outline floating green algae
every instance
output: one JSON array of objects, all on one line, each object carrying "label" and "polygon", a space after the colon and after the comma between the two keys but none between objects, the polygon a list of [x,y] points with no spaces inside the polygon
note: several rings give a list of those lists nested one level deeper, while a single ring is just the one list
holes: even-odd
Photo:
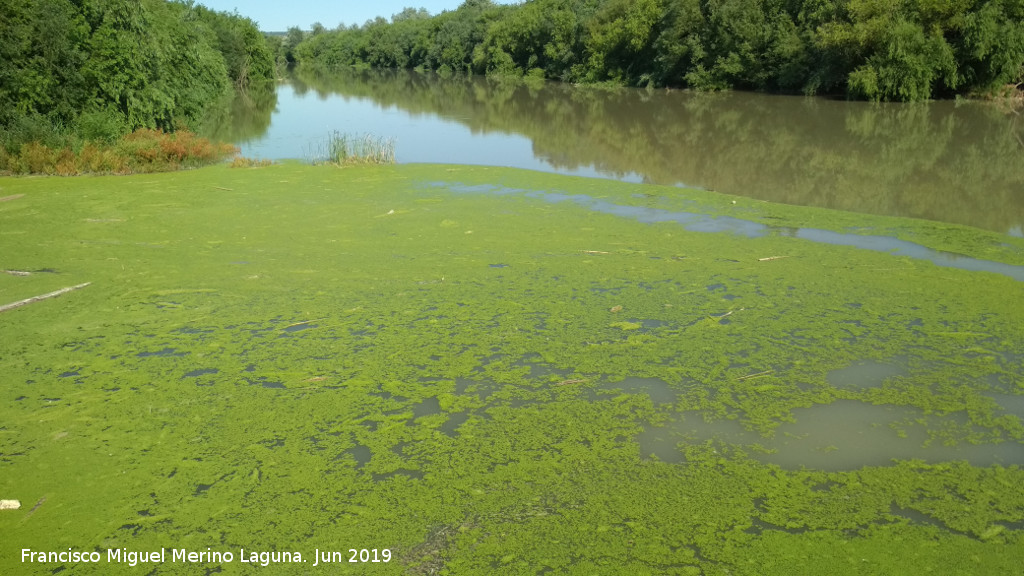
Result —
[{"label": "floating green algae", "polygon": [[[778,465],[750,444],[786,434],[805,412],[840,402],[897,407],[923,421],[901,423],[911,439],[969,447],[1022,445],[1024,425],[992,399],[1022,394],[1019,360],[1024,354],[1022,284],[1000,275],[943,268],[908,258],[780,236],[757,238],[687,231],[671,223],[649,225],[523,194],[471,195],[430,183],[583,192],[624,203],[637,194],[683,203],[690,191],[495,169],[434,166],[361,167],[356,169],[282,165],[250,170],[211,169],[135,177],[1,180],[4,193],[25,195],[0,205],[0,269],[55,271],[24,276],[0,274],[0,304],[90,281],[85,289],[0,314],[0,497],[21,499],[22,510],[0,512],[0,529],[12,545],[0,553],[0,572],[49,573],[58,565],[22,565],[19,550],[208,548],[236,553],[225,571],[257,571],[238,561],[239,549],[301,551],[306,563],[276,565],[284,573],[314,573],[313,550],[390,549],[394,560],[359,567],[372,574],[652,573],[663,574],[810,574],[836,570],[856,574],[940,571],[947,574],[1009,573],[1021,564],[1024,512],[1019,461],[934,461],[927,456],[834,470]],[[665,448],[679,464],[641,452],[639,438],[693,417],[734,424],[744,437],[677,438]],[[899,368],[867,386],[832,384],[828,377],[856,365],[897,363]],[[771,206],[795,222],[847,218],[827,211]],[[103,563],[73,567],[77,574],[137,570]],[[701,202],[727,211],[732,200],[701,192]],[[181,572],[182,565],[155,565],[156,574]]]}]

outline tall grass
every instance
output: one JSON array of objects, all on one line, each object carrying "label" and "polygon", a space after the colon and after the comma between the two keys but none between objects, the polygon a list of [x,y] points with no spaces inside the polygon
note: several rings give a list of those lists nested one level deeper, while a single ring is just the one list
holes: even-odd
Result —
[{"label": "tall grass", "polygon": [[338,165],[361,164],[367,163],[376,164],[390,164],[395,162],[395,139],[376,136],[371,134],[355,135],[333,131],[326,139],[307,149],[306,155],[310,162],[314,164],[329,163]]}]

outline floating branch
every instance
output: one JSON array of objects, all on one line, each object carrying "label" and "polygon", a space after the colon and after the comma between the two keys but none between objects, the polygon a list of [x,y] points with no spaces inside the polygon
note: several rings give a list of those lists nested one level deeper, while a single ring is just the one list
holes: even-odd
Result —
[{"label": "floating branch", "polygon": [[771,257],[767,257],[758,259],[758,261],[764,262],[765,261],[771,261],[790,257],[788,256],[775,256]]},{"label": "floating branch", "polygon": [[2,270],[3,273],[15,276],[30,276],[31,272],[26,271],[12,270]]},{"label": "floating branch", "polygon": [[69,292],[83,288],[91,284],[90,282],[89,282],[78,285],[64,288],[53,292],[0,306],[0,312],[4,312],[16,308],[36,302],[60,296]]},{"label": "floating branch", "polygon": [[322,318],[316,319],[311,320],[303,321],[291,324],[281,329],[284,330],[295,327],[306,325],[315,322],[325,320],[328,318],[326,317]]}]

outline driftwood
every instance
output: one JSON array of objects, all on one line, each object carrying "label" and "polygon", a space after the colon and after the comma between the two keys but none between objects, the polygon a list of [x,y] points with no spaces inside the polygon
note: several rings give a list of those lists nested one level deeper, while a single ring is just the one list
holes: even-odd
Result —
[{"label": "driftwood", "polygon": [[781,259],[790,257],[788,256],[773,256],[771,257],[759,258],[758,261],[772,261]]},{"label": "driftwood", "polygon": [[322,318],[316,319],[311,320],[303,321],[291,324],[281,329],[286,330],[290,328],[306,325],[315,322],[325,320],[328,318],[326,317]]},{"label": "driftwood", "polygon": [[31,272],[26,271],[12,270],[2,270],[3,273],[15,276],[30,276]]},{"label": "driftwood", "polygon": [[83,288],[91,284],[90,282],[79,284],[79,285],[68,287],[42,295],[33,297],[12,303],[0,306],[0,312],[4,312],[16,308],[36,302],[60,296],[69,292]]}]

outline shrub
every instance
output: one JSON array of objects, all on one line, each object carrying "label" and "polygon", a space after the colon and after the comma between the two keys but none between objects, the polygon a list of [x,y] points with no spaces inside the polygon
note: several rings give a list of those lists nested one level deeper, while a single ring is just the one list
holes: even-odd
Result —
[{"label": "shrub", "polygon": [[124,173],[166,171],[189,167],[197,167],[219,161],[238,152],[237,147],[229,144],[213,143],[190,132],[167,133],[150,129],[141,129],[124,136],[111,145],[100,140],[84,142],[76,153],[71,146],[52,147],[37,140],[21,146],[19,151],[13,153],[0,146],[0,170],[13,173],[26,173],[68,175],[87,173]]},{"label": "shrub", "polygon": [[85,112],[77,119],[78,134],[84,141],[95,141],[112,144],[125,135],[129,131],[122,114],[112,110]]}]

